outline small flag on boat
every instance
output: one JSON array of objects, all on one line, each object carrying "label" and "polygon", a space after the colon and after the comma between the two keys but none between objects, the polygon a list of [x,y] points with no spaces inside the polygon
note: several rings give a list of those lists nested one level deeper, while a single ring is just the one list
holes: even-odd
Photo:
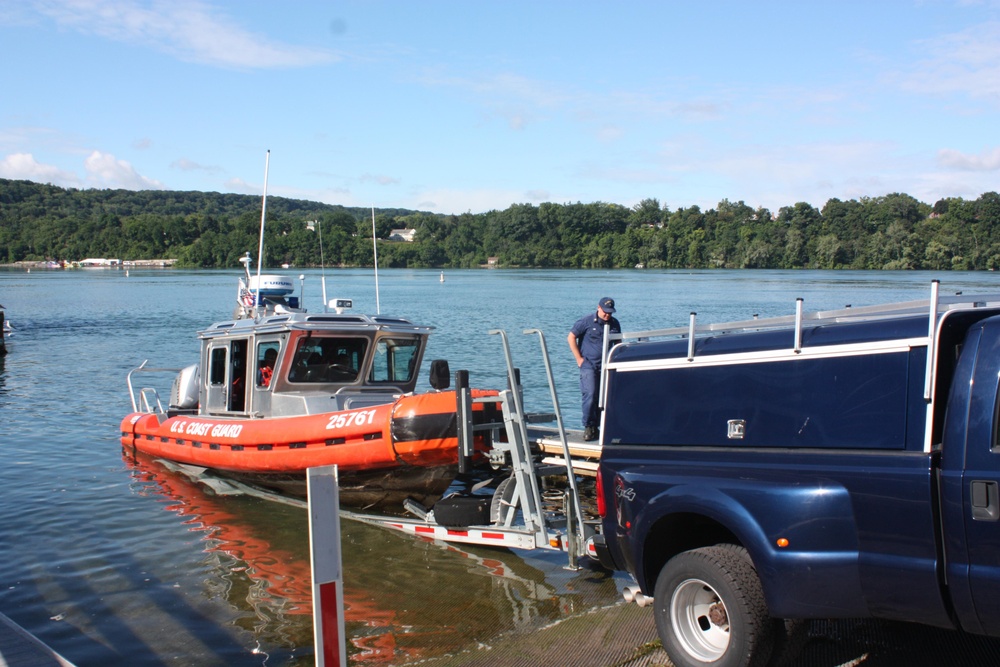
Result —
[{"label": "small flag on boat", "polygon": [[239,282],[240,286],[239,295],[239,299],[242,304],[247,307],[254,307],[254,295],[251,291],[247,289],[245,284],[242,279]]}]

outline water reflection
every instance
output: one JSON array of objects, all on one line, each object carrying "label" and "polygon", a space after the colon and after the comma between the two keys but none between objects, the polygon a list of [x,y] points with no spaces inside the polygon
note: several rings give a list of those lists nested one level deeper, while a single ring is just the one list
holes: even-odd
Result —
[{"label": "water reflection", "polygon": [[[565,570],[565,554],[529,553],[523,555],[482,547],[462,548],[400,534],[357,522],[342,521],[342,543],[346,633],[351,664],[398,665],[460,652],[472,644],[488,644],[504,633],[529,631],[570,615],[620,598],[615,581],[602,573]],[[204,595],[225,600],[236,610],[232,623],[251,635],[262,652],[284,654],[290,664],[310,664],[312,657],[311,581],[306,511],[250,497],[221,497],[180,473],[170,472],[153,459],[123,456],[133,475],[133,493],[164,500],[163,508],[178,515],[203,544],[211,576],[204,580]]]}]

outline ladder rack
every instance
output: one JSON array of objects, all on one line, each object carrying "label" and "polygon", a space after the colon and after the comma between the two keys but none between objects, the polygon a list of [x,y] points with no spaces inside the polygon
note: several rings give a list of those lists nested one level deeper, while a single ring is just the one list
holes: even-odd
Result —
[{"label": "ladder rack", "polygon": [[[795,326],[798,318],[800,323],[827,324],[851,321],[871,320],[908,315],[930,315],[934,299],[933,294],[931,300],[920,300],[856,307],[847,306],[841,309],[820,311],[758,319],[754,319],[643,331],[625,332],[619,335],[612,334],[612,339],[629,340],[668,337],[679,337],[703,334],[787,328]],[[935,310],[938,315],[957,308],[974,308],[1000,305],[1000,294],[966,296],[960,294],[937,297]],[[938,281],[932,282],[932,292],[936,292]],[[798,299],[796,304],[801,304],[803,299]],[[696,313],[691,313],[693,323]]]}]

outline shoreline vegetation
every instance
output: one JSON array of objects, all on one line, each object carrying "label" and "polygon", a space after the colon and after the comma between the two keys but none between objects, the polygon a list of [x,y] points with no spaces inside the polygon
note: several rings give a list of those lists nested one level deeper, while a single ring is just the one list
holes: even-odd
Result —
[{"label": "shoreline vegetation", "polygon": [[[521,204],[477,214],[448,215],[403,209],[379,209],[357,208],[269,196],[265,232],[267,267],[372,267],[372,227],[377,239],[380,268],[595,268],[720,269],[993,270],[1000,268],[1000,194],[990,191],[973,200],[946,197],[930,205],[902,193],[848,200],[831,199],[820,209],[802,201],[773,211],[723,199],[715,208],[704,210],[697,206],[672,209],[651,197],[632,207],[603,202]],[[69,189],[26,181],[0,179],[0,267],[25,269],[99,266],[122,267],[230,268],[259,244],[260,196],[202,192]]]}]

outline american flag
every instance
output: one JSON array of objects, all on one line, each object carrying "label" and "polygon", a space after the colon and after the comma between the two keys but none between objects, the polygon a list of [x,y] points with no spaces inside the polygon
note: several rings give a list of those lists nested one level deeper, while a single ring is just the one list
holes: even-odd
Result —
[{"label": "american flag", "polygon": [[254,307],[254,295],[251,291],[247,289],[245,284],[241,278],[240,282],[239,299],[242,304],[247,307]]}]

